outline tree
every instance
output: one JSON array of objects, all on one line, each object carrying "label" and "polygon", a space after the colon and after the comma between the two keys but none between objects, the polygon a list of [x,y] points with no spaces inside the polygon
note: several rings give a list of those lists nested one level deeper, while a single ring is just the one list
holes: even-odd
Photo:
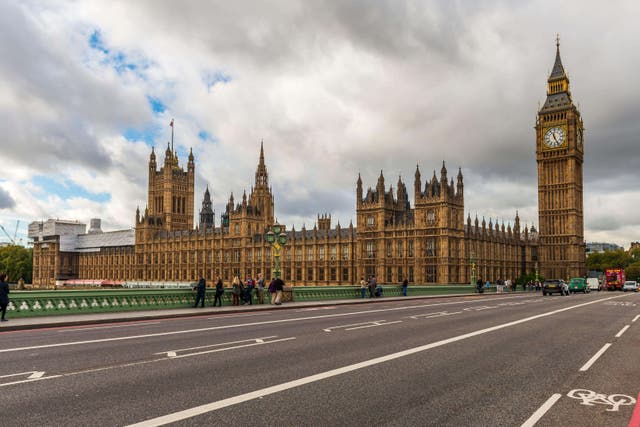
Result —
[{"label": "tree", "polygon": [[640,262],[635,262],[626,267],[625,270],[627,280],[637,280],[640,276]]},{"label": "tree", "polygon": [[596,253],[590,254],[587,258],[587,266],[588,270],[603,271],[608,268],[625,268],[634,260],[633,255],[623,250],[619,250],[615,251],[608,251],[601,253]]},{"label": "tree", "polygon": [[26,283],[31,283],[32,278],[33,258],[33,249],[17,245],[10,245],[5,247],[0,248],[0,271],[6,273],[8,276],[8,280],[16,283],[21,276]]}]

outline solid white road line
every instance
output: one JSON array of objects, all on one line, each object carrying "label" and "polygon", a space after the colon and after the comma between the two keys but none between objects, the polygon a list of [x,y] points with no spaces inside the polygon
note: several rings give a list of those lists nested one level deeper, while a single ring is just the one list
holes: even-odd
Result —
[{"label": "solid white road line", "polygon": [[[129,427],[140,427],[159,426],[179,421],[220,409],[297,387],[365,368],[425,351],[470,338],[510,327],[585,306],[602,302],[602,300],[596,300],[555,310],[472,332],[398,352],[309,376],[218,401],[130,425]],[[621,297],[617,296],[608,299]]]},{"label": "solid white road line", "polygon": [[142,325],[142,326],[146,325],[162,323],[160,322],[140,322],[139,324],[135,323],[123,325],[115,325],[103,326],[89,327],[73,328],[69,329],[67,328],[59,330],[60,333],[66,332],[77,331],[82,331],[102,329],[119,328],[135,326]]},{"label": "solid white road line", "polygon": [[625,331],[631,326],[629,325],[625,325],[615,336],[616,338],[620,338]]},{"label": "solid white road line", "polygon": [[637,315],[632,321],[632,322],[636,322],[640,317],[640,315]]},{"label": "solid white road line", "polygon": [[[130,340],[145,338],[209,331],[244,327],[251,326],[262,326],[266,324],[286,323],[327,318],[342,317],[365,314],[412,309],[445,305],[468,303],[482,302],[483,299],[438,303],[413,306],[397,307],[385,309],[376,309],[361,311],[293,318],[229,325],[211,327],[177,331],[153,333],[149,334],[89,340],[41,345],[14,348],[0,349],[0,353],[28,350],[59,347],[117,341]],[[613,298],[619,298],[623,296],[610,297]],[[510,297],[514,299],[519,297]]]},{"label": "solid white road line", "polygon": [[530,427],[534,426],[541,417],[561,398],[562,394],[554,394],[526,421],[522,425],[521,427]]},{"label": "solid white road line", "polygon": [[583,372],[588,370],[597,360],[612,344],[611,343],[607,343],[588,361],[578,370]]}]

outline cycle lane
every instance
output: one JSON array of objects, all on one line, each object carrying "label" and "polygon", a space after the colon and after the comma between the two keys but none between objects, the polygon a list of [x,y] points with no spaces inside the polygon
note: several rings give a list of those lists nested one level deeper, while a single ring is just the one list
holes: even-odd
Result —
[{"label": "cycle lane", "polygon": [[[575,360],[575,368],[578,373],[570,383],[566,383],[547,399],[523,426],[559,426],[583,424],[593,426],[626,426],[640,427],[640,360],[637,355],[640,344],[640,297],[631,300],[613,303],[603,303],[603,310],[608,310],[609,320],[617,322],[619,327],[597,346],[598,350],[587,360]],[[625,310],[620,312],[623,302]]]}]

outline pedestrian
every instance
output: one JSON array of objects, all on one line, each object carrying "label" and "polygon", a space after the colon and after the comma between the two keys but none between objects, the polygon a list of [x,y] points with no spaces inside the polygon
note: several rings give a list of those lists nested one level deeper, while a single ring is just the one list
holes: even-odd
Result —
[{"label": "pedestrian", "polygon": [[378,287],[378,279],[377,281],[375,273],[372,277],[371,275],[371,284],[369,285],[373,291],[373,295],[376,297],[382,296],[382,288],[381,286],[379,290]]},{"label": "pedestrian", "polygon": [[240,297],[242,289],[241,288],[241,283],[238,277],[239,276],[235,276],[232,282],[232,306],[236,306],[240,304]]},{"label": "pedestrian", "polygon": [[402,290],[403,296],[407,297],[408,282],[409,281],[405,278],[402,283]]},{"label": "pedestrian", "polygon": [[370,298],[374,298],[375,296],[375,291],[377,283],[374,275],[371,275],[369,279],[369,288]]},{"label": "pedestrian", "polygon": [[239,288],[240,288],[239,292],[239,296],[240,304],[243,305],[246,303],[246,292],[245,285],[241,279],[239,279]]},{"label": "pedestrian", "polygon": [[258,303],[260,304],[264,304],[264,279],[260,273],[258,276],[257,287],[257,291]]},{"label": "pedestrian", "polygon": [[221,308],[222,302],[222,297],[224,293],[224,290],[223,283],[220,276],[218,276],[216,284],[215,296],[213,305],[215,308],[216,304],[217,303]]},{"label": "pedestrian", "polygon": [[498,279],[496,282],[496,293],[502,293],[503,289],[503,282],[502,278],[498,278]]},{"label": "pedestrian", "polygon": [[361,277],[360,284],[361,298],[364,299],[365,299],[368,286],[367,282],[364,279],[364,277]]},{"label": "pedestrian", "polygon": [[483,282],[482,278],[478,278],[476,282],[476,288],[478,293],[482,293]]},{"label": "pedestrian", "polygon": [[196,298],[194,308],[197,308],[199,301],[201,304],[201,308],[204,308],[205,300],[206,282],[202,275],[200,275],[200,278],[195,288],[196,292]]},{"label": "pedestrian", "polygon": [[276,289],[275,280],[273,277],[268,287],[268,290],[270,294],[270,302],[271,304],[275,304],[276,294]]},{"label": "pedestrian", "polygon": [[285,285],[283,281],[280,277],[276,277],[275,282],[276,297],[275,298],[275,305],[281,305],[282,301],[282,297],[284,285]]},{"label": "pedestrian", "polygon": [[6,274],[2,273],[0,276],[0,308],[1,316],[0,321],[7,321],[6,317],[5,319],[7,307],[9,303],[9,294],[10,292],[8,283],[6,282],[7,278]]},{"label": "pedestrian", "polygon": [[253,278],[249,277],[246,281],[245,294],[245,302],[250,305],[252,305],[253,294],[254,286],[254,282]]}]

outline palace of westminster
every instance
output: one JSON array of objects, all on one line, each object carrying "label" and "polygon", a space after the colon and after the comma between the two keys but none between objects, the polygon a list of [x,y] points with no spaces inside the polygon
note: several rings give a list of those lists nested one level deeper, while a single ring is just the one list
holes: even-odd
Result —
[{"label": "palace of westminster", "polygon": [[[491,282],[501,278],[513,278],[536,271],[545,278],[565,278],[586,274],[583,228],[583,123],[579,112],[572,101],[568,78],[562,65],[558,42],[555,63],[548,79],[546,100],[537,115],[535,146],[538,169],[538,192],[539,230],[521,226],[517,212],[512,227],[464,216],[464,187],[462,170],[451,178],[443,162],[439,175],[423,181],[418,167],[415,172],[412,208],[405,183],[398,179],[395,190],[387,188],[382,171],[375,187],[365,190],[359,175],[356,188],[356,226],[331,226],[331,215],[321,215],[312,229],[284,229],[288,239],[281,253],[281,275],[288,285],[348,285],[358,283],[360,278],[375,274],[381,283],[397,283],[405,279],[414,284],[470,283],[473,274]],[[272,276],[273,254],[271,246],[264,239],[265,232],[274,224],[274,199],[269,182],[262,143],[252,191],[236,203],[232,194],[217,226],[208,189],[204,193],[198,224],[194,226],[194,156],[190,152],[185,170],[174,151],[168,147],[159,170],[153,148],[148,163],[148,199],[145,211],[136,210],[134,229],[102,232],[99,220],[92,220],[90,229],[76,221],[51,220],[32,222],[29,227],[29,237],[33,239],[33,284],[43,286],[73,280],[104,280],[118,282],[192,282],[202,275],[210,280],[219,275],[228,286],[233,276]]]}]

